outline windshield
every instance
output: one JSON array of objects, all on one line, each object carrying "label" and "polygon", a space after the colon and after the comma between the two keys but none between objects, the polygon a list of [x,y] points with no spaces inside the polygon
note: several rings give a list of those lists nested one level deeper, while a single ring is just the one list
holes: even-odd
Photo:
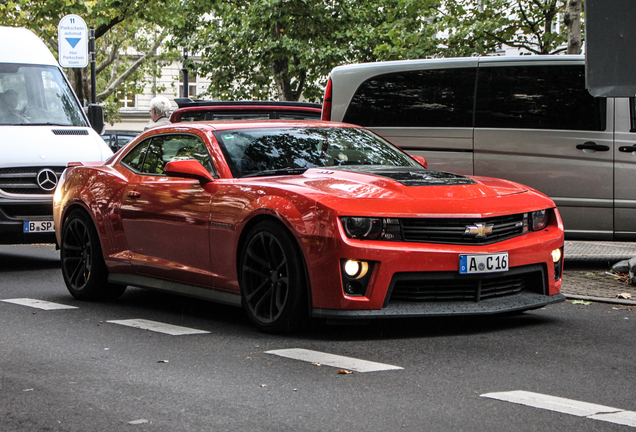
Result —
[{"label": "windshield", "polygon": [[68,126],[87,126],[81,111],[71,90],[58,68],[51,66],[0,63],[0,125],[9,125],[48,124]]},{"label": "windshield", "polygon": [[234,178],[249,176],[274,174],[301,173],[308,168],[319,167],[336,167],[348,165],[356,166],[365,165],[410,167],[421,167],[413,159],[378,136],[365,129],[332,127],[293,127],[283,128],[242,129],[216,132],[215,136],[220,145]]}]

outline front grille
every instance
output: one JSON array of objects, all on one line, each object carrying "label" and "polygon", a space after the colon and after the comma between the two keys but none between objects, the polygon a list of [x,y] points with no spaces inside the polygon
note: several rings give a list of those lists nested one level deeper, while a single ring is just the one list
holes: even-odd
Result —
[{"label": "front grille", "polygon": [[53,129],[52,132],[56,135],[89,135],[88,131],[84,129]]},{"label": "front grille", "polygon": [[12,203],[10,204],[6,204],[0,205],[0,213],[4,213],[8,218],[19,219],[26,219],[32,217],[50,217],[53,213],[53,208],[52,203],[42,204],[16,204]]},{"label": "front grille", "polygon": [[[508,215],[499,217],[463,219],[443,218],[406,218],[400,219],[404,241],[452,244],[480,245],[489,244],[505,240],[523,234],[527,224],[527,214]],[[468,227],[477,227],[479,224],[492,229],[492,232],[482,236],[466,233]]]},{"label": "front grille", "polygon": [[466,301],[477,302],[492,298],[511,296],[524,292],[531,292],[539,294],[545,294],[543,265],[534,265],[514,269],[504,273],[493,273],[485,275],[463,275],[453,272],[439,272],[397,273],[392,280],[388,302],[400,301],[405,302]]},{"label": "front grille", "polygon": [[18,194],[53,194],[54,190],[47,191],[43,189],[38,185],[37,180],[38,173],[44,169],[48,169],[54,172],[58,180],[66,167],[14,167],[12,168],[0,168],[0,190],[7,193]]}]

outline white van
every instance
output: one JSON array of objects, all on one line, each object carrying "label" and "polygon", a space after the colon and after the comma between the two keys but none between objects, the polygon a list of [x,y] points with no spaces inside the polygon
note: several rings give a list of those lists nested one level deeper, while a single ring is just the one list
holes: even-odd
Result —
[{"label": "white van", "polygon": [[[52,200],[57,181],[69,161],[101,161],[111,156],[112,152],[96,131],[92,129],[88,119],[55,58],[41,40],[31,31],[21,28],[0,27],[0,244],[55,243],[52,209]],[[100,107],[92,106],[91,115],[97,128],[103,128],[103,119]]]},{"label": "white van", "polygon": [[426,157],[430,168],[458,173],[505,178],[533,187],[549,195],[557,204],[563,218],[567,239],[612,240],[636,240],[636,118],[634,98],[593,98],[585,88],[585,56],[520,56],[516,57],[453,58],[372,63],[337,67],[332,70],[326,92],[322,115],[323,120],[342,121],[368,127],[410,153]]}]

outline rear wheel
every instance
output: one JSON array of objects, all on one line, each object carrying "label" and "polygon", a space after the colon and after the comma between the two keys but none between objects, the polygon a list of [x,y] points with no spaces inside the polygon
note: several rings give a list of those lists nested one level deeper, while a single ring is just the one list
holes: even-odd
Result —
[{"label": "rear wheel", "polygon": [[61,243],[61,252],[62,272],[65,283],[72,296],[80,300],[114,299],[120,296],[124,293],[126,286],[111,284],[107,282],[108,272],[104,260],[96,228],[88,215],[83,210],[75,210],[68,215],[63,224]]},{"label": "rear wheel", "polygon": [[306,287],[302,257],[294,237],[283,227],[272,221],[258,223],[249,233],[240,257],[239,274],[243,307],[251,320],[260,330],[271,333],[289,332],[298,328],[307,314]]}]

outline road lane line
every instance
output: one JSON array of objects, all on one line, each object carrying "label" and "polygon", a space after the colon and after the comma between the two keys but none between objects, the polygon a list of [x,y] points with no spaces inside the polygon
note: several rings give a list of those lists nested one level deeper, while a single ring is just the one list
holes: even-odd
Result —
[{"label": "road lane line", "polygon": [[391,370],[399,370],[403,369],[402,367],[373,362],[338,355],[303,349],[295,348],[293,349],[268,350],[264,353],[302,361],[340,368],[360,372],[373,372]]},{"label": "road lane line", "polygon": [[518,391],[501,392],[481,394],[481,397],[489,398],[528,406],[572,415],[597,420],[634,427],[636,427],[636,412],[628,411],[616,408],[548,395],[518,390]]},{"label": "road lane line", "polygon": [[35,308],[43,310],[52,310],[73,309],[77,309],[77,307],[60,304],[41,300],[26,298],[17,298],[15,299],[8,299],[0,300],[7,303],[11,303],[24,306]]},{"label": "road lane line", "polygon": [[163,323],[149,320],[139,319],[129,319],[125,320],[110,320],[106,322],[115,324],[147,330],[166,334],[176,336],[180,335],[199,334],[205,334],[211,332],[201,330],[178,326]]}]

